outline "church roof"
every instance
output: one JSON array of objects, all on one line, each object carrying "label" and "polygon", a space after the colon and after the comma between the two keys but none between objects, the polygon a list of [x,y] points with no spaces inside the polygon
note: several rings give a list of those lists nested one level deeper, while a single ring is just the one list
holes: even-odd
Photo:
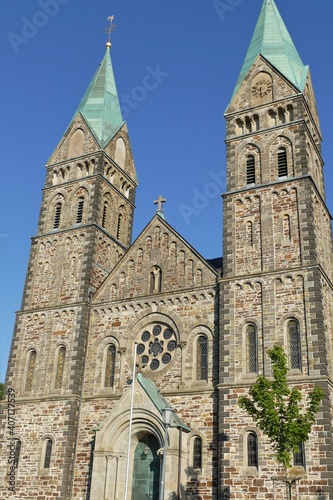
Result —
[{"label": "church roof", "polygon": [[237,92],[247,74],[259,53],[299,90],[302,92],[305,86],[308,70],[308,66],[304,65],[299,55],[290,35],[278,10],[274,0],[264,0],[262,8],[240,73],[234,91],[233,96]]},{"label": "church roof", "polygon": [[[145,378],[140,372],[137,376],[137,380],[145,391],[148,396],[159,411],[160,413],[168,405],[167,401],[162,397],[157,387],[152,380]],[[183,429],[186,432],[190,432],[191,429],[183,423],[176,413],[175,413],[173,417],[173,421],[170,427],[175,427]]]},{"label": "church roof", "polygon": [[110,46],[107,47],[105,55],[90,84],[79,105],[75,115],[80,112],[88,124],[91,130],[101,147],[103,147],[108,143],[123,124],[124,123],[121,112],[115,81],[112,65],[110,51]]}]

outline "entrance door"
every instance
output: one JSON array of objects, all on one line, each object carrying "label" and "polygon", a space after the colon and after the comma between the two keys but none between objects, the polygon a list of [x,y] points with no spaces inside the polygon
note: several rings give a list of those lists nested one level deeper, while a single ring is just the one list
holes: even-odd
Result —
[{"label": "entrance door", "polygon": [[135,450],[133,469],[133,475],[132,500],[158,500],[159,496],[160,476],[160,459],[157,454],[157,450],[161,447],[154,435],[149,435],[138,443]]}]

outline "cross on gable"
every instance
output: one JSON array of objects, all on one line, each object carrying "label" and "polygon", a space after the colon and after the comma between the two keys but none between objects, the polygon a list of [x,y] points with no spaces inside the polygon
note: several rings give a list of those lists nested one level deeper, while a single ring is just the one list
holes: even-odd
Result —
[{"label": "cross on gable", "polygon": [[161,205],[167,201],[166,199],[161,196],[163,195],[159,195],[157,200],[154,201],[154,204],[157,205],[158,205],[157,211],[163,211],[163,205]]}]

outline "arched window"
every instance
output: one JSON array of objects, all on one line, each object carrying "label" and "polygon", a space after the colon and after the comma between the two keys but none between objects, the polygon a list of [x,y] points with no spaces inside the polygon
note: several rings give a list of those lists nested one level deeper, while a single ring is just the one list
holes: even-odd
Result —
[{"label": "arched window", "polygon": [[116,349],[115,345],[111,344],[109,346],[108,344],[106,351],[105,370],[104,383],[104,387],[114,387],[115,372],[116,356]]},{"label": "arched window", "polygon": [[116,236],[118,240],[120,239],[122,227],[123,216],[124,215],[120,214],[118,216],[117,232],[117,236]]},{"label": "arched window", "polygon": [[257,435],[253,432],[252,432],[248,434],[247,439],[247,466],[250,467],[254,467],[258,468],[258,440]]},{"label": "arched window", "polygon": [[272,126],[276,126],[277,122],[277,115],[275,110],[269,110],[269,117],[270,125]]},{"label": "arched window", "polygon": [[291,239],[290,222],[290,218],[288,214],[285,214],[283,217],[283,235],[285,240],[289,240]]},{"label": "arched window", "polygon": [[246,174],[247,184],[255,184],[255,159],[254,155],[248,155],[246,161]]},{"label": "arched window", "polygon": [[53,229],[55,229],[59,228],[60,224],[60,220],[61,214],[62,205],[61,202],[58,202],[55,207],[55,212],[54,216]]},{"label": "arched window", "polygon": [[57,361],[55,379],[55,388],[59,390],[62,386],[63,377],[65,361],[66,351],[66,347],[62,346],[58,349],[57,356]]},{"label": "arched window", "polygon": [[304,444],[302,441],[299,445],[298,449],[293,455],[293,462],[294,466],[306,467],[305,466],[305,453]]},{"label": "arched window", "polygon": [[17,470],[18,466],[20,457],[21,445],[21,441],[17,439],[15,447],[14,464],[14,465]]},{"label": "arched window", "polygon": [[252,120],[249,116],[245,117],[245,124],[247,133],[251,133],[252,131]]},{"label": "arched window", "polygon": [[122,138],[118,138],[116,142],[115,160],[118,165],[123,168],[125,165],[126,151],[126,147],[123,139]]},{"label": "arched window", "polygon": [[106,201],[105,200],[103,208],[102,221],[102,227],[105,228],[106,226],[107,215],[108,207],[108,202]]},{"label": "arched window", "polygon": [[32,389],[33,382],[35,369],[36,359],[36,352],[35,350],[31,350],[28,354],[27,371],[25,389],[27,391],[31,391]]},{"label": "arched window", "polygon": [[277,154],[278,166],[278,177],[287,177],[288,175],[287,156],[287,152],[285,147],[280,147],[278,150]]},{"label": "arched window", "polygon": [[199,380],[203,380],[208,381],[208,341],[206,335],[200,335],[197,340],[197,346],[196,379]]},{"label": "arched window", "polygon": [[253,225],[251,221],[248,221],[246,224],[246,245],[249,246],[253,246]]},{"label": "arched window", "polygon": [[49,469],[50,467],[52,451],[52,444],[53,444],[51,439],[47,439],[45,443],[44,444],[44,453],[43,468],[45,469]]},{"label": "arched window", "polygon": [[236,134],[239,135],[244,133],[244,123],[241,119],[237,119],[236,122]]},{"label": "arched window", "polygon": [[82,223],[83,217],[84,199],[85,198],[81,197],[78,199],[77,212],[76,222],[77,224]]},{"label": "arched window", "polygon": [[279,107],[278,109],[278,113],[279,121],[282,125],[283,124],[286,122],[285,111],[283,108]]},{"label": "arched window", "polygon": [[299,325],[298,321],[294,320],[290,320],[288,323],[288,339],[289,345],[290,361],[290,365],[291,369],[297,369],[302,370],[301,357],[301,353],[300,336]]},{"label": "arched window", "polygon": [[288,105],[287,108],[287,110],[289,121],[293,121],[294,120],[294,116],[293,107],[292,105]]},{"label": "arched window", "polygon": [[255,126],[255,130],[258,131],[260,126],[259,123],[259,116],[255,114],[254,116],[253,114],[253,119]]},{"label": "arched window", "polygon": [[195,437],[194,441],[193,442],[193,468],[196,469],[201,469],[202,467],[202,441],[200,437]]},{"label": "arched window", "polygon": [[150,293],[159,293],[161,292],[162,278],[162,271],[160,267],[158,266],[154,266],[151,271],[150,274]]},{"label": "arched window", "polygon": [[247,354],[247,373],[258,373],[258,348],[257,333],[256,328],[253,324],[249,324],[246,329]]}]

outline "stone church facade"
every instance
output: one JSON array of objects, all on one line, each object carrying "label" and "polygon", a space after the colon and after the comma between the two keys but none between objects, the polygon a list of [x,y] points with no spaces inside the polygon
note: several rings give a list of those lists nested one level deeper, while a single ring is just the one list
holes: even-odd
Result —
[{"label": "stone church facade", "polygon": [[[267,351],[278,341],[288,354],[290,384],[300,386],[305,394],[317,384],[326,392],[308,443],[301,443],[290,474],[299,478],[295,484],[303,500],[333,500],[333,296],[333,258],[331,218],[325,202],[321,134],[309,69],[301,60],[273,0],[264,0],[258,23],[226,114],[227,188],[224,194],[223,259],[205,260],[164,218],[160,199],[157,212],[133,243],[131,239],[137,177],[126,124],[122,119],[110,57],[110,44],[75,116],[48,163],[37,233],[33,238],[21,309],[17,315],[5,387],[6,398],[15,391],[15,437],[11,436],[7,398],[2,403],[0,498],[118,500],[126,497],[130,500],[159,499],[164,429],[160,411],[168,404],[176,411],[171,427],[166,458],[165,499],[260,499],[285,498],[285,486],[271,478],[280,474],[268,440],[236,403],[260,374],[271,375]],[[134,349],[138,363],[132,392]]]}]

